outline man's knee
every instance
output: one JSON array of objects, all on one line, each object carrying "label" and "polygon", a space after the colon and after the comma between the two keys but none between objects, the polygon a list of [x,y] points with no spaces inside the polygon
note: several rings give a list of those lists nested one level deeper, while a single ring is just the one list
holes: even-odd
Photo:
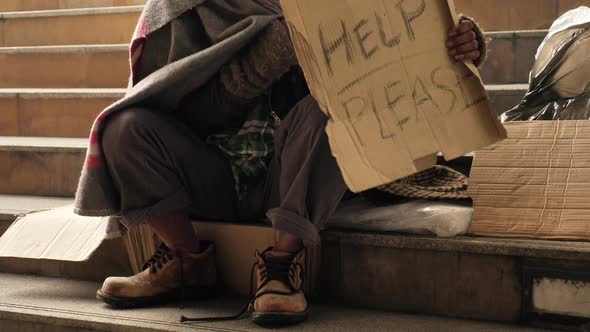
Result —
[{"label": "man's knee", "polygon": [[294,108],[291,112],[293,113],[293,121],[300,123],[304,127],[310,130],[324,130],[326,126],[328,120],[328,116],[321,110],[319,105],[315,99],[310,95],[300,101]]},{"label": "man's knee", "polygon": [[158,117],[150,111],[139,108],[131,108],[112,115],[107,119],[101,136],[103,149],[105,156],[109,159],[113,160],[119,157],[124,157],[124,153],[133,153],[134,148],[140,145],[139,143],[147,137],[147,133],[156,129],[159,121]]}]

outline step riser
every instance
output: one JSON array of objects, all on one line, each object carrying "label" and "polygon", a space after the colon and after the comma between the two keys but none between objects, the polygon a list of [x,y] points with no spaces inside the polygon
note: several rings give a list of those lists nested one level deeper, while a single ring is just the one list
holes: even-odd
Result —
[{"label": "step riser", "polygon": [[53,153],[45,152],[0,151],[0,193],[7,194],[37,195],[46,196],[61,196],[68,197],[74,195],[77,185],[85,155],[84,151],[76,152],[57,152]]},{"label": "step riser", "polygon": [[116,98],[50,98],[46,99],[36,98],[15,98],[0,98],[0,108],[4,114],[0,121],[0,136],[81,137],[87,137],[92,124],[96,116],[106,107],[116,101]]},{"label": "step riser", "polygon": [[6,221],[0,220],[0,236],[2,236],[10,226],[12,222],[8,221]]},{"label": "step riser", "polygon": [[524,83],[528,82],[530,70],[531,70],[535,61],[535,55],[537,50],[544,38],[545,34],[534,33],[533,35],[521,34],[503,34],[490,34],[489,53],[487,60],[480,68],[483,80],[485,84],[501,84]]},{"label": "step riser", "polygon": [[471,17],[474,17],[486,31],[502,31],[521,30],[544,29],[549,28],[553,21],[568,10],[576,8],[583,5],[590,6],[590,0],[455,0],[457,11]]},{"label": "step riser", "polygon": [[489,97],[498,114],[499,115],[511,109],[520,103],[524,96],[527,90],[502,90],[500,91],[488,91]]},{"label": "step riser", "polygon": [[[586,0],[521,0],[517,1],[509,0],[481,1],[475,0],[455,0],[457,11],[476,18],[486,31],[500,31],[542,29],[547,29],[557,17],[567,11],[582,5],[590,6],[590,1]],[[0,5],[0,12],[81,8],[139,5],[143,5],[146,0],[31,0],[27,1],[17,0],[4,0]]]},{"label": "step riser", "polygon": [[65,325],[59,325],[54,321],[50,323],[44,321],[43,317],[39,319],[38,318],[39,322],[33,322],[23,321],[21,315],[15,314],[13,318],[0,319],[0,326],[3,328],[0,331],[8,331],[31,332],[81,332],[81,331],[88,332],[101,332],[100,330],[83,328],[83,330],[78,327],[74,327]]},{"label": "step riser", "polygon": [[[7,64],[0,74],[0,88],[16,88],[20,87],[37,88],[50,88],[54,87],[75,88],[109,88],[126,87],[129,75],[128,52],[124,47],[118,50],[100,51],[49,53],[0,53],[0,62]],[[523,83],[528,82],[528,76],[534,62],[534,56],[543,36],[525,37],[518,35],[504,35],[497,37],[492,34],[490,45],[490,52],[487,60],[480,69],[484,83],[489,84],[500,84]]]},{"label": "step riser", "polygon": [[10,18],[0,20],[0,47],[27,46],[65,45],[100,44],[120,44],[129,42],[140,14],[138,11],[128,13],[121,13],[68,16],[61,16],[26,18]]},{"label": "step riser", "polygon": [[[85,154],[84,149],[80,149],[76,152],[48,152],[8,151],[0,152],[0,193],[7,194],[57,196],[71,197],[75,192]],[[27,117],[21,115],[21,119],[28,119],[21,122],[13,121],[11,126],[7,125],[4,130],[11,135],[27,133],[21,136],[33,136],[40,133],[44,136],[73,137],[86,137],[96,114],[114,100],[66,100],[48,100],[44,101],[30,101],[34,104],[52,103],[55,109],[35,107],[31,109],[39,112],[39,116],[35,117],[35,112],[29,112]],[[511,108],[521,100],[524,91],[508,91],[490,91],[490,96],[499,114]],[[66,108],[68,102],[80,106],[76,108]],[[18,113],[13,118],[19,118]]]},{"label": "step riser", "polygon": [[370,245],[361,245],[348,242],[348,237],[338,239],[330,233],[323,241],[320,288],[322,297],[329,299],[330,303],[336,303],[389,311],[426,313],[445,316],[513,323],[520,322],[522,311],[526,306],[524,299],[523,271],[527,269],[556,270],[575,275],[576,271],[589,271],[590,262],[561,259],[539,258],[529,258],[491,254],[476,254],[453,251],[437,251],[424,248],[420,250],[390,248],[386,243]]},{"label": "step riser", "polygon": [[3,0],[0,4],[0,12],[32,11],[39,10],[69,9],[76,8],[87,8],[106,7],[125,6],[144,5],[147,0]]},{"label": "step riser", "polygon": [[[16,96],[12,98],[0,98],[0,107],[5,115],[0,120],[0,136],[62,137],[87,137],[94,119],[102,110],[117,100],[119,98],[50,98],[46,99],[40,98],[24,98]],[[497,91],[489,91],[490,98],[499,115],[518,104],[524,95],[524,90],[515,90]]]},{"label": "step riser", "polygon": [[126,87],[129,75],[129,68],[127,50],[113,50],[112,51],[88,52],[76,52],[54,53],[50,52],[44,53],[0,53],[0,62],[4,66],[0,72],[0,88],[119,88]]},{"label": "step riser", "polygon": [[518,321],[521,300],[515,264],[510,258],[476,255],[422,251],[409,251],[364,247],[335,247],[328,245],[324,250],[323,270],[321,288],[325,296],[341,303],[371,308],[404,312],[420,312],[448,316],[509,322]]}]

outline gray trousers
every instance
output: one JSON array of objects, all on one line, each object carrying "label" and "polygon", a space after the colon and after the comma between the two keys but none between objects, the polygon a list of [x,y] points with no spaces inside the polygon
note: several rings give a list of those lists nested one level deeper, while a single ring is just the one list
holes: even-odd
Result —
[{"label": "gray trousers", "polygon": [[327,118],[312,97],[306,97],[289,112],[275,133],[275,153],[267,174],[242,200],[238,200],[229,162],[217,147],[205,144],[184,121],[170,113],[138,108],[126,110],[114,115],[107,123],[102,136],[104,152],[109,170],[120,196],[120,208],[124,224],[128,227],[134,227],[149,220],[172,213],[185,212],[196,218],[232,222],[257,219],[266,216],[275,229],[295,235],[301,238],[306,246],[314,246],[320,243],[319,231],[324,228],[327,220],[335,210],[347,189],[335,160],[331,153],[325,129]]}]

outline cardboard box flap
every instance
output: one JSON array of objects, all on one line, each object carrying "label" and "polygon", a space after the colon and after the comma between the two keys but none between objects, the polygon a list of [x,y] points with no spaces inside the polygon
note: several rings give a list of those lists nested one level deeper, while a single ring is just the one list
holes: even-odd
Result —
[{"label": "cardboard box flap", "polygon": [[445,42],[456,17],[451,11],[452,2],[419,0],[399,2],[344,0],[283,0],[282,4],[299,60],[313,95],[330,118],[327,128],[332,151],[350,189],[358,192],[391,182],[434,165],[433,155],[442,152],[447,159],[453,159],[502,140],[506,134],[489,102],[486,92],[474,67],[452,61],[447,54]]},{"label": "cardboard box flap", "polygon": [[6,257],[74,261],[86,261],[106,238],[106,231],[109,218],[83,217],[74,214],[72,205],[57,209],[30,213],[17,219],[0,239],[0,257]]},{"label": "cardboard box flap", "polygon": [[507,122],[508,139],[476,153],[470,177],[469,192],[474,204],[474,216],[470,232],[477,235],[488,236],[529,237],[555,239],[590,239],[590,230],[588,219],[590,208],[590,127],[589,121],[531,121],[533,122]]}]

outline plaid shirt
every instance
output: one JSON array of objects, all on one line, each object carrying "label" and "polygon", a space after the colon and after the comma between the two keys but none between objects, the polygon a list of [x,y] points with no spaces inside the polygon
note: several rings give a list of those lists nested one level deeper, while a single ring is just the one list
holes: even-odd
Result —
[{"label": "plaid shirt", "polygon": [[248,189],[248,179],[259,177],[267,172],[269,163],[274,152],[274,120],[267,108],[261,105],[250,112],[240,130],[234,134],[226,134],[212,135],[208,137],[207,142],[214,145],[218,146],[222,151],[230,160],[235,181],[237,193],[241,199]]}]

